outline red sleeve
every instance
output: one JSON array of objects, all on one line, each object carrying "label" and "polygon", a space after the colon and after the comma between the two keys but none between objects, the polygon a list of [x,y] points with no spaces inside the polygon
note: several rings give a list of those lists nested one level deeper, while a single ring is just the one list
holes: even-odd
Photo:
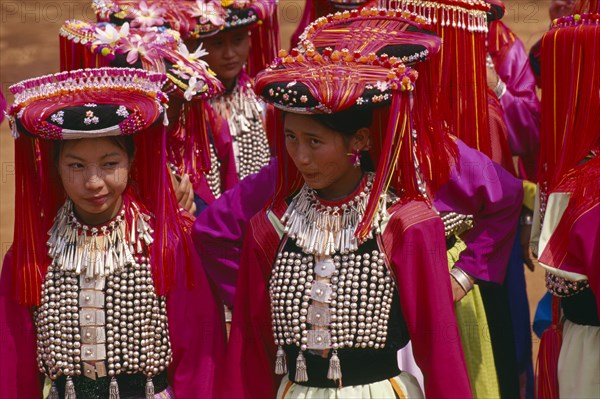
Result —
[{"label": "red sleeve", "polygon": [[15,299],[13,278],[12,249],[7,252],[4,260],[0,280],[0,398],[41,398],[40,374],[37,367],[36,354],[36,336],[31,310],[19,304]]},{"label": "red sleeve", "polygon": [[[199,256],[191,247],[187,254],[182,250],[178,251],[176,282],[167,297],[167,307],[170,339],[173,356],[173,360],[169,368],[169,380],[177,398],[214,397],[216,385],[215,380],[218,371],[222,366],[226,353],[226,338],[223,316],[223,306],[210,284],[201,266]],[[185,259],[191,257],[192,275],[188,277],[183,269]],[[187,281],[189,277],[193,282]]]},{"label": "red sleeve", "polygon": [[454,398],[468,398],[472,397],[467,371],[456,321],[448,271],[443,223],[438,215],[421,202],[412,202],[402,205],[397,205],[389,211],[394,213],[383,234],[383,242],[392,270],[396,277],[402,312],[407,323],[413,347],[416,362],[423,372],[425,383],[425,395],[429,398],[449,397]]},{"label": "red sleeve", "polygon": [[272,330],[270,300],[268,292],[268,281],[272,265],[280,240],[265,212],[261,212],[252,218],[244,242],[233,310],[233,317],[229,341],[227,363],[223,369],[224,373],[220,380],[220,385],[223,389],[222,396],[226,398],[275,398],[277,378],[274,374],[275,356],[275,348]]}]

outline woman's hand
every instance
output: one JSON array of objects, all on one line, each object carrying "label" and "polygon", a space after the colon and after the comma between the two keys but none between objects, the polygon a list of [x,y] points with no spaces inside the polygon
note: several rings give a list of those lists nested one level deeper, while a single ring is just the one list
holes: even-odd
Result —
[{"label": "woman's hand", "polygon": [[494,68],[488,68],[490,67],[486,68],[487,77],[487,81],[488,87],[489,87],[493,90],[495,90],[497,86],[500,79],[498,74],[497,73]]},{"label": "woman's hand", "polygon": [[179,206],[187,211],[193,216],[196,210],[196,206],[194,200],[194,195],[193,186],[187,174],[183,175],[183,177],[171,173],[171,178],[173,186]]},{"label": "woman's hand", "polygon": [[460,268],[455,267],[450,271],[451,287],[452,287],[453,299],[455,303],[461,300],[469,291],[473,289],[475,283],[475,279],[460,269]]},{"label": "woman's hand", "polygon": [[466,293],[461,286],[457,283],[455,279],[451,277],[450,279],[451,281],[451,285],[452,289],[453,299],[455,303],[459,302],[462,298],[466,296]]}]

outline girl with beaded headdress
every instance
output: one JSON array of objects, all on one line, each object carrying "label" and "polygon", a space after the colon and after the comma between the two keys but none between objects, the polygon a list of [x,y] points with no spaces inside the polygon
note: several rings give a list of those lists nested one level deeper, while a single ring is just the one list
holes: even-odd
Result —
[{"label": "girl with beaded headdress", "polygon": [[10,87],[16,100],[9,112],[15,143],[16,200],[14,242],[4,261],[0,283],[0,331],[3,338],[0,377],[3,394],[9,397],[41,397],[40,376],[46,376],[44,395],[51,398],[128,397],[158,398],[211,396],[213,392],[213,375],[224,350],[224,337],[219,306],[190,246],[191,216],[179,208],[170,184],[166,160],[165,121],[166,96],[161,90],[166,80],[163,74],[128,68],[101,68],[64,72],[23,81]]},{"label": "girl with beaded headdress", "polygon": [[[509,153],[504,151],[495,151],[505,146],[494,146],[492,126],[505,125],[500,118],[487,117],[488,109],[479,105],[486,103],[485,78],[484,58],[487,21],[491,8],[486,2],[432,2],[425,4],[408,1],[329,1],[332,5],[345,12],[369,12],[371,6],[388,6],[406,13],[413,12],[425,19],[425,26],[444,37],[442,51],[429,63],[414,66],[421,73],[421,77],[428,76],[430,82],[421,82],[421,87],[429,85],[429,89],[417,91],[416,96],[438,108],[436,115],[445,119],[449,126],[449,130],[474,148],[478,148],[493,159],[495,155]],[[509,332],[511,324],[508,312],[508,300],[500,285],[504,283],[511,248],[510,244],[514,239],[515,224],[508,224],[510,233],[489,241],[494,253],[483,243],[490,229],[480,224],[482,220],[476,216],[475,225],[459,235],[449,233],[448,240],[450,265],[455,276],[461,276],[460,271],[466,271],[470,279],[497,284],[469,285],[474,290],[456,305],[473,389],[476,396],[498,396],[500,387],[509,398],[518,394],[516,367],[508,353],[513,354],[512,336]],[[436,206],[444,213],[448,226],[459,210],[465,209],[460,190],[448,190],[444,188],[435,195]],[[334,46],[337,32],[327,32],[328,42],[325,34],[313,34],[310,25],[300,38],[300,46],[305,40],[314,41],[315,47]],[[488,328],[488,318],[498,314],[504,315],[502,319],[495,317],[489,322],[495,326],[492,332],[493,342],[508,346],[491,345],[485,332]],[[505,359],[511,359],[508,365],[497,370],[495,363]],[[464,76],[475,76],[481,84],[477,85],[467,81]],[[513,186],[515,192],[507,195],[518,197],[522,189]],[[467,118],[459,108],[465,108],[473,111]],[[512,169],[511,160],[506,156],[503,165]],[[513,202],[511,214],[518,214],[520,209]],[[388,56],[394,54],[394,48],[386,48]],[[457,281],[453,278],[452,285],[461,291]],[[404,363],[412,363],[410,357],[403,356]],[[431,98],[423,98],[422,93],[431,97],[431,93],[439,93]],[[473,62],[463,61],[463,56]],[[478,259],[476,268],[472,261]],[[361,7],[363,11],[351,11]],[[488,124],[487,120],[499,122]],[[317,20],[316,26],[324,22]],[[497,371],[501,381],[496,378]]]},{"label": "girl with beaded headdress", "polygon": [[88,67],[93,68],[104,66],[134,67],[165,73],[169,79],[164,89],[170,96],[168,111],[167,158],[172,171],[178,199],[182,207],[194,213],[194,195],[200,210],[214,199],[215,195],[237,183],[237,178],[228,171],[233,170],[233,154],[230,142],[222,140],[226,135],[212,135],[207,115],[207,99],[218,94],[223,88],[218,79],[208,72],[206,64],[201,58],[207,53],[201,48],[190,55],[178,31],[161,26],[134,26],[135,19],[118,26],[108,22],[94,23],[76,20],[66,21],[60,29],[61,70],[68,70]]},{"label": "girl with beaded headdress", "polygon": [[274,58],[279,47],[279,35],[277,19],[277,0],[237,0],[231,1],[197,0],[194,15],[198,20],[197,36],[208,52],[206,60],[210,68],[225,86],[225,92],[210,101],[212,107],[220,117],[226,121],[233,144],[237,174],[240,179],[257,172],[270,161],[271,153],[265,123],[268,110],[265,105],[255,94],[252,87],[252,77],[267,66],[268,62]]},{"label": "girl with beaded headdress", "polygon": [[[226,120],[218,115],[208,101],[221,93],[225,89],[213,72],[208,70],[206,61],[207,51],[195,40],[201,26],[196,16],[198,5],[191,1],[156,0],[144,2],[120,0],[111,2],[95,1],[93,7],[100,23],[81,29],[67,22],[60,34],[70,40],[61,39],[61,44],[66,41],[67,54],[75,47],[74,57],[77,61],[84,60],[100,61],[100,65],[120,63],[127,65],[134,64],[152,70],[166,72],[171,82],[172,97],[170,107],[169,161],[177,175],[184,176],[188,174],[193,185],[199,212],[239,181],[233,142]],[[92,40],[84,46],[77,44],[82,32],[92,36]],[[84,48],[85,52],[92,52],[93,57],[77,55],[77,47]],[[168,40],[169,32],[177,34],[176,40]],[[187,50],[190,45],[195,45],[194,50]]]},{"label": "girl with beaded headdress", "polygon": [[538,370],[537,393],[539,398],[594,397],[600,395],[600,359],[596,354],[600,353],[600,268],[597,261],[600,256],[600,127],[600,77],[597,66],[600,61],[600,7],[598,1],[580,1],[574,8],[583,12],[554,19],[550,30],[542,37],[541,50],[542,115],[540,171],[532,231],[532,243],[540,265],[546,272],[546,286],[554,297],[552,307],[552,325],[543,333],[538,358]]},{"label": "girl with beaded headdress", "polygon": [[[265,99],[284,112],[277,144],[280,170],[277,190],[270,205],[252,218],[246,236],[238,278],[223,397],[273,397],[279,376],[284,376],[276,397],[423,397],[415,378],[397,368],[396,353],[411,337],[419,364],[426,373],[426,395],[468,397],[472,396],[456,329],[448,274],[438,273],[446,264],[443,228],[441,221],[428,203],[427,183],[440,184],[440,164],[434,159],[422,169],[419,165],[433,145],[412,131],[410,104],[417,73],[404,66],[398,58],[377,57],[378,50],[407,28],[419,29],[413,22],[390,19],[388,39],[366,33],[354,42],[365,47],[332,52],[282,53],[270,68],[256,76],[256,89]],[[436,37],[430,35],[418,49],[401,42],[409,52],[436,51],[440,43]],[[441,364],[456,365],[451,383]],[[373,110],[389,104],[386,111]]]},{"label": "girl with beaded headdress", "polygon": [[[501,167],[493,163],[482,154],[465,146],[460,140],[447,142],[448,136],[434,136],[429,140],[436,146],[432,152],[449,175],[438,179],[439,188],[435,196],[436,208],[473,215],[475,223],[462,237],[468,244],[460,255],[461,267],[471,275],[494,281],[503,279],[503,267],[508,257],[507,244],[500,245],[496,243],[511,243],[519,211],[513,205],[521,199],[520,182],[502,171]],[[238,205],[243,198],[265,195],[265,188],[271,188],[265,181],[273,180],[267,175],[273,170],[267,170],[256,177],[260,190],[254,189],[244,182],[226,194],[213,205],[210,213],[201,215],[195,224],[193,237],[197,246],[201,251],[207,272],[215,281],[227,303],[233,303],[237,271],[239,267],[239,250],[236,246],[243,234],[246,222],[251,214],[249,207]],[[374,32],[377,25],[386,22],[386,18],[358,21],[358,12],[350,12],[337,17],[323,19],[310,27],[314,34],[310,38],[315,49],[280,53],[282,58],[291,60],[310,57],[320,62],[331,58],[348,60],[353,54],[344,48],[352,46],[354,31]],[[385,48],[386,53],[404,57],[407,62],[413,62],[427,57],[427,47],[416,43],[428,43],[430,35],[407,29],[382,29],[385,38],[379,42],[391,44]],[[431,119],[421,117],[415,130],[427,134],[436,123]],[[452,236],[454,231],[463,225],[462,218],[447,219],[448,231]],[[446,151],[458,152],[457,160],[443,158]],[[473,328],[465,336],[465,342],[473,345]],[[406,43],[414,44],[415,54],[406,51]],[[486,343],[485,329],[475,336]],[[463,288],[457,286],[457,300],[464,294]],[[484,175],[476,172],[475,165],[486,171]],[[353,16],[350,29],[345,22]],[[489,234],[492,230],[495,240],[489,240]],[[392,40],[402,45],[392,45]],[[415,99],[415,105],[423,99]],[[472,285],[467,282],[466,291]],[[361,55],[355,60],[363,60]],[[416,106],[415,111],[423,107]],[[395,30],[395,37],[390,33]],[[334,25],[339,24],[343,30]]]}]

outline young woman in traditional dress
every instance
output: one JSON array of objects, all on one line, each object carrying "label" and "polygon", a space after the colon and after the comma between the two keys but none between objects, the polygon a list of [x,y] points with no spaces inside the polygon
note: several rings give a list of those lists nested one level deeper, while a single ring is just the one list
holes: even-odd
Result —
[{"label": "young woman in traditional dress", "polygon": [[270,0],[260,0],[210,1],[198,0],[194,14],[198,19],[198,41],[187,40],[195,46],[201,42],[208,53],[205,59],[211,69],[225,86],[225,92],[213,98],[210,102],[217,115],[227,123],[233,146],[238,177],[242,179],[247,176],[258,171],[270,161],[271,153],[265,125],[266,114],[265,105],[254,93],[251,77],[266,67],[268,63],[274,58],[279,47],[279,32],[277,22],[277,2]]},{"label": "young woman in traditional dress", "polygon": [[[269,102],[284,111],[278,138],[281,150],[278,188],[271,204],[252,218],[247,232],[238,279],[226,374],[223,378],[224,397],[273,397],[279,385],[277,397],[423,397],[415,377],[399,370],[395,352],[412,339],[417,361],[425,373],[427,396],[471,397],[471,393],[453,309],[453,301],[447,269],[443,223],[431,206],[419,163],[433,145],[412,130],[411,100],[416,74],[398,60],[376,55],[382,46],[397,38],[391,31],[388,36],[365,34],[355,41],[356,47],[332,53],[282,54],[274,66],[257,76],[256,90]],[[432,184],[440,165],[434,158],[424,173]],[[427,48],[434,53],[440,46],[436,37],[428,35]],[[374,108],[389,106],[387,120]],[[452,376],[443,369],[443,364],[454,364]],[[362,60],[359,47],[374,58]]]},{"label": "young woman in traditional dress", "polygon": [[4,261],[0,283],[0,331],[3,336],[0,381],[4,396],[31,398],[42,396],[41,377],[46,377],[43,393],[51,398],[130,397],[162,398],[212,396],[215,369],[224,351],[224,337],[220,308],[189,244],[190,215],[180,210],[171,187],[166,158],[164,115],[167,96],[161,91],[166,79],[164,75],[131,68],[102,68],[65,72],[24,81],[10,87],[16,101],[9,112],[15,142],[16,182],[14,242]]}]

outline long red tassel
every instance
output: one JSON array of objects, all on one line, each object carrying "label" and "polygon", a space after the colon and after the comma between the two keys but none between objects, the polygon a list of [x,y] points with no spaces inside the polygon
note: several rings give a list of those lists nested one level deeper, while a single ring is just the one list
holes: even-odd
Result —
[{"label": "long red tassel", "polygon": [[558,360],[562,343],[562,325],[559,321],[560,309],[560,299],[553,296],[552,307],[552,325],[543,332],[540,344],[538,355],[536,371],[537,376],[536,391],[536,399],[559,399],[559,385],[557,367],[558,369]]}]

